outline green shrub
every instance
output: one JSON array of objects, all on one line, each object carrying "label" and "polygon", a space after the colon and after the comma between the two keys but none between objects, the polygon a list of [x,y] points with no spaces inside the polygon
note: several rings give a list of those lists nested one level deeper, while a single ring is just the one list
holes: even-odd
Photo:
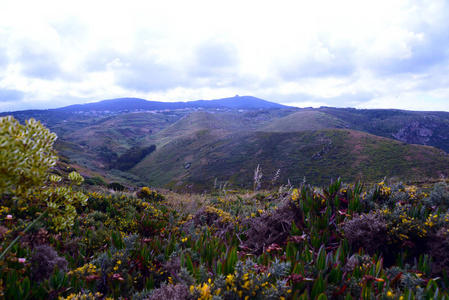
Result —
[{"label": "green shrub", "polygon": [[108,184],[108,188],[113,190],[116,191],[125,191],[126,189],[126,187],[125,186],[121,184],[116,182],[111,182],[113,183]]},{"label": "green shrub", "polygon": [[100,177],[96,176],[92,176],[94,177],[87,177],[84,182],[89,185],[105,186],[107,185],[105,181]]},{"label": "green shrub", "polygon": [[449,205],[449,194],[447,184],[444,182],[439,182],[435,184],[430,196],[425,199],[426,204],[430,206],[443,206],[448,209]]},{"label": "green shrub", "polygon": [[155,191],[149,191],[151,190],[147,187],[144,187],[136,193],[138,198],[147,200],[152,201],[161,201],[165,200],[165,198],[162,194],[158,193]]},{"label": "green shrub", "polygon": [[43,207],[43,211],[34,210],[37,216],[31,216],[36,218],[3,252],[0,256],[1,260],[21,238],[26,233],[46,216],[51,217],[52,229],[57,230],[64,229],[74,224],[76,213],[75,204],[86,205],[87,197],[81,192],[73,190],[73,184],[79,185],[84,180],[82,176],[75,172],[69,173],[70,186],[62,186],[62,177],[49,173],[49,169],[55,165],[57,157],[52,147],[57,137],[42,125],[33,119],[26,121],[26,125],[22,125],[11,116],[0,117],[0,196],[6,195],[12,196],[14,206],[25,210],[29,207]]},{"label": "green shrub", "polygon": [[49,177],[48,170],[56,164],[57,157],[56,153],[53,149],[53,144],[57,138],[56,134],[52,133],[39,122],[32,119],[26,121],[26,125],[22,125],[15,119],[12,116],[0,117],[0,194],[9,193],[13,194],[19,197],[25,198],[40,190],[45,189],[45,183]]}]

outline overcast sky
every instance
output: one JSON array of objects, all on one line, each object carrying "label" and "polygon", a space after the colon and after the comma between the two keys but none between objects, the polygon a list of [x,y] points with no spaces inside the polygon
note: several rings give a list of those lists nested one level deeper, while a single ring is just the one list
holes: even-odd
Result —
[{"label": "overcast sky", "polygon": [[0,0],[0,112],[36,108],[50,108],[122,97],[134,97],[162,101],[183,101],[229,97],[236,95],[250,95],[271,101],[299,107],[320,106],[367,108],[397,108],[413,110],[449,110],[449,2],[445,0],[337,0],[250,1],[246,0],[206,1],[188,0],[172,1],[130,0],[124,1]]}]

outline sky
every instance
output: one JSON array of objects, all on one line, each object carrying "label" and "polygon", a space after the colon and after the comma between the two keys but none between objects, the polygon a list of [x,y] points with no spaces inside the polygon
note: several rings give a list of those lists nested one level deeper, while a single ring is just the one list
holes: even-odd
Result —
[{"label": "sky", "polygon": [[135,97],[158,101],[183,101],[216,99],[238,95],[250,95],[270,101],[298,107],[323,106],[365,108],[395,108],[411,110],[432,110],[449,111],[449,0],[314,0],[278,0],[274,1],[230,0],[223,1],[207,0],[122,1],[84,0],[71,1],[61,0],[0,0],[0,111],[55,108],[75,104],[125,97]]}]

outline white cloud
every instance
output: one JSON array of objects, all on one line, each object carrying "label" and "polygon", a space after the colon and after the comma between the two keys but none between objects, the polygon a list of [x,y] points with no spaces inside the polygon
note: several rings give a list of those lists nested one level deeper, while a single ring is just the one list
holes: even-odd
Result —
[{"label": "white cloud", "polygon": [[62,103],[90,101],[118,97],[129,96],[166,101],[206,99],[249,94],[269,100],[335,106],[376,106],[385,104],[412,109],[421,107],[419,99],[434,103],[432,107],[445,109],[444,100],[448,100],[449,39],[448,32],[449,5],[445,0],[425,1],[421,0],[337,1],[326,0],[312,1],[243,1],[231,0],[223,2],[201,0],[183,1],[106,1],[102,0],[69,2],[53,0],[32,1],[18,0],[1,0],[0,5],[0,91],[9,101],[2,100],[0,110],[37,107],[58,101]]}]

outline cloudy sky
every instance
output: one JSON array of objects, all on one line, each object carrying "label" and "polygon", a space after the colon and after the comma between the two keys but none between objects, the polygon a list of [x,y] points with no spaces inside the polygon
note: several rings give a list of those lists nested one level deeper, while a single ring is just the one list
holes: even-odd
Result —
[{"label": "cloudy sky", "polygon": [[206,0],[123,1],[83,0],[72,1],[56,0],[0,0],[0,111],[55,107],[121,97],[138,97],[150,100],[167,101],[183,101],[229,97],[236,95],[250,95],[271,101],[299,107],[324,106],[367,108],[397,108],[415,110],[449,110],[449,2],[445,0],[315,0],[279,0],[275,1],[229,0],[224,1]]}]

